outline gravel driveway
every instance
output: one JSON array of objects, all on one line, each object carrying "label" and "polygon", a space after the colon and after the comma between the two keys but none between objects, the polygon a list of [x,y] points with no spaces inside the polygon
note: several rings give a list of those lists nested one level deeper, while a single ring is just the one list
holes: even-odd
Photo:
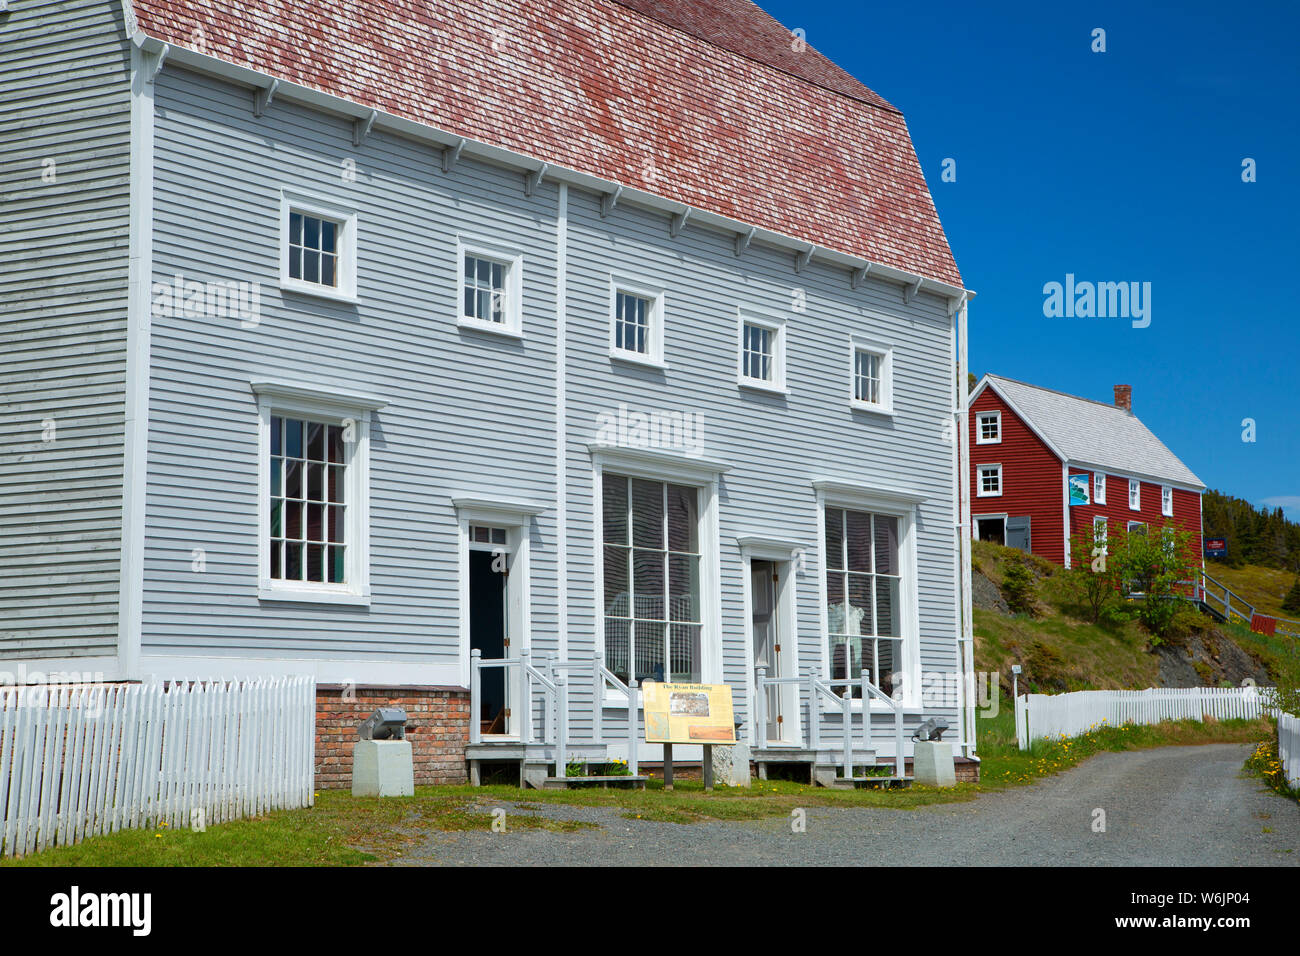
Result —
[{"label": "gravel driveway", "polygon": [[[597,821],[602,829],[560,833],[536,830],[437,833],[393,863],[401,865],[803,865],[820,864],[993,865],[1300,865],[1300,808],[1240,774],[1250,746],[1209,745],[1099,754],[1073,770],[1031,786],[981,796],[977,801],[909,810],[808,808],[805,833],[792,833],[789,818],[682,825],[623,819],[615,809],[553,805],[534,811],[558,818]],[[1105,832],[1093,832],[1094,810],[1105,810]]]}]

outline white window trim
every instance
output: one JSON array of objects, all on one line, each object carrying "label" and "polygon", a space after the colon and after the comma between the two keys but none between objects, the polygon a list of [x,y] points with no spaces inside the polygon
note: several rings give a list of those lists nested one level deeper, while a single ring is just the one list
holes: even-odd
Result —
[{"label": "white window trim", "polygon": [[[853,409],[887,415],[893,415],[893,348],[856,335],[850,335],[849,395],[850,404]],[[881,402],[877,403],[861,401],[856,398],[856,357],[859,352],[866,352],[881,358],[880,381]]]},{"label": "white window trim", "polygon": [[1162,516],[1173,517],[1173,488],[1169,485],[1161,485],[1161,512]]},{"label": "white window trim", "polygon": [[1093,481],[1094,504],[1101,505],[1106,505],[1106,475],[1101,472],[1094,472]]},{"label": "white window trim", "polygon": [[1130,511],[1141,511],[1141,483],[1140,479],[1131,479],[1128,480],[1128,506]]},{"label": "white window trim", "polygon": [[[280,211],[280,274],[279,285],[281,290],[351,304],[357,303],[357,239],[358,219],[355,210],[323,199],[282,188]],[[292,278],[289,273],[289,221],[291,211],[333,221],[338,224],[338,286],[331,287]]]},{"label": "white window trim", "polygon": [[[664,359],[665,291],[662,287],[650,286],[624,277],[616,273],[611,275],[609,309],[609,355],[612,360],[627,362],[666,370],[668,366]],[[648,352],[642,353],[617,347],[617,300],[619,292],[650,300],[651,304],[647,334]]]},{"label": "white window trim", "polygon": [[[1001,463],[982,463],[976,465],[976,485],[977,497],[989,498],[994,497],[1001,497],[1004,489],[1003,478],[1003,467]],[[987,469],[996,469],[998,480],[998,492],[987,492],[983,490],[983,472]]]},{"label": "white window trim", "polygon": [[[719,484],[721,475],[731,469],[729,464],[712,460],[647,450],[629,450],[591,442],[589,446],[593,465],[593,518],[595,547],[594,586],[597,602],[593,634],[594,646],[604,655],[605,611],[603,569],[603,476],[605,471],[657,481],[693,486],[701,490],[699,507],[701,622],[701,683],[723,683],[721,602],[720,598],[721,558],[719,523]],[[627,696],[607,686],[603,703],[604,707],[627,708]]]},{"label": "white window trim", "polygon": [[[997,444],[1001,444],[1001,413],[999,409],[992,411],[976,411],[976,427],[975,432],[976,440],[976,444],[982,445]],[[990,439],[983,438],[983,418],[992,417],[995,421],[997,425],[997,437]]]},{"label": "white window trim", "polygon": [[[1102,515],[1095,515],[1093,518],[1093,538],[1094,548],[1099,542],[1102,547],[1104,553],[1108,553],[1108,521],[1106,516]],[[1096,535],[1099,525],[1102,533],[1100,538]]]},{"label": "white window trim", "polygon": [[[369,441],[371,413],[384,406],[385,402],[367,396],[338,393],[311,386],[258,381],[250,384],[257,397],[258,415],[257,433],[258,449],[257,524],[258,532],[258,598],[265,601],[288,601],[327,604],[370,605],[369,560]],[[269,520],[270,430],[272,416],[302,417],[346,426],[350,420],[357,430],[346,469],[346,585],[311,582],[292,582],[270,578]]]},{"label": "white window trim", "polygon": [[[517,339],[524,338],[522,318],[523,254],[517,249],[478,239],[457,236],[456,255],[456,275],[454,312],[459,327]],[[500,324],[464,315],[464,263],[466,255],[500,263],[506,268],[504,322]]]},{"label": "white window trim", "polygon": [[[918,712],[922,706],[920,680],[915,678],[921,674],[917,554],[916,547],[916,515],[918,505],[925,500],[922,496],[826,480],[812,482],[816,493],[819,566],[816,570],[818,586],[821,674],[830,674],[828,595],[826,581],[827,566],[825,514],[828,507],[871,512],[898,517],[899,523],[900,599],[900,614],[904,661],[902,706],[905,712]],[[884,702],[873,698],[869,705],[872,711],[888,712],[892,709]],[[861,711],[861,700],[853,699],[852,708]]]},{"label": "white window trim", "polygon": [[[737,312],[737,382],[739,387],[786,395],[790,393],[786,385],[786,323],[784,319],[760,314],[749,308],[739,308]],[[773,331],[772,348],[772,359],[773,379],[769,381],[749,377],[744,374],[744,329],[746,325],[754,325]]]}]

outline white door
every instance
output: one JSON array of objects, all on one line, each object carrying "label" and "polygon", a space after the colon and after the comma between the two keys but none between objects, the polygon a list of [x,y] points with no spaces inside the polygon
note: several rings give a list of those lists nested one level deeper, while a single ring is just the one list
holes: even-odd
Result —
[{"label": "white door", "polygon": [[[752,629],[755,667],[765,666],[767,678],[784,678],[782,641],[783,636],[780,632],[781,616],[778,612],[779,570],[776,564],[770,561],[756,560],[751,563]],[[766,741],[780,741],[785,738],[784,687],[768,687],[765,692],[766,728]]]}]

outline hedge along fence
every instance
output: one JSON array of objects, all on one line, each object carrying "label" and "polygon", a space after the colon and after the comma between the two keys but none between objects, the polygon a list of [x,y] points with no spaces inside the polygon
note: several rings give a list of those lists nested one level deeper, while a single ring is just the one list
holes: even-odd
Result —
[{"label": "hedge along fence", "polygon": [[1201,720],[1206,716],[1222,719],[1252,719],[1268,714],[1269,688],[1247,687],[1237,688],[1158,688],[1142,690],[1113,690],[1079,691],[1056,695],[1030,694],[1017,697],[1015,703],[1016,732],[1019,748],[1026,751],[1034,740],[1078,736],[1101,724],[1116,727],[1126,724],[1148,725],[1168,720]]},{"label": "hedge along fence", "polygon": [[40,685],[0,689],[0,855],[19,855],[123,829],[158,825],[195,828],[277,809],[298,808],[312,805],[315,683],[309,676],[226,682],[54,686]]}]

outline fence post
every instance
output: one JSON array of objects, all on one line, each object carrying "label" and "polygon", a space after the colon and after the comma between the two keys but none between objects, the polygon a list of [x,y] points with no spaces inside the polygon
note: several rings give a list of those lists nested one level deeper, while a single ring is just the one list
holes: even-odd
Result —
[{"label": "fence post", "polygon": [[[842,753],[843,775],[846,780],[853,779],[851,719],[852,715],[852,689],[851,684],[844,687],[844,694],[841,705],[843,725],[843,748]],[[865,700],[863,704],[864,710],[868,705]]]},{"label": "fence post", "polygon": [[477,648],[472,648],[470,654],[470,744],[475,745],[481,743],[481,728],[478,716],[481,706],[481,678],[480,674],[481,650]]},{"label": "fence post", "polygon": [[637,712],[637,683],[635,677],[629,674],[628,687],[628,717],[629,771],[634,776],[638,775],[637,730]]},{"label": "fence post", "polygon": [[593,743],[600,744],[603,739],[603,704],[604,688],[603,665],[603,654],[597,650],[593,656],[592,701],[592,713]]},{"label": "fence post", "polygon": [[810,668],[808,680],[809,699],[808,704],[809,712],[809,748],[815,751],[820,748],[820,700],[818,684],[819,676],[819,667],[814,663]]},{"label": "fence post", "polygon": [[765,747],[767,743],[766,732],[766,665],[760,665],[756,668],[755,689],[755,698],[752,709],[753,719],[755,723],[754,738],[756,747]]},{"label": "fence post", "polygon": [[[520,743],[526,744],[534,742],[532,719],[532,683],[530,671],[531,661],[531,652],[526,649],[520,651],[520,678],[519,682],[521,699],[520,703],[519,732]],[[506,666],[504,676],[508,686],[510,668]],[[544,733],[547,726],[544,716]],[[543,658],[545,668],[545,654]]]},{"label": "fence post", "polygon": [[567,677],[561,673],[556,673],[554,680],[557,690],[557,744],[557,776],[567,779],[567,758],[566,745],[568,733],[568,688]]}]

